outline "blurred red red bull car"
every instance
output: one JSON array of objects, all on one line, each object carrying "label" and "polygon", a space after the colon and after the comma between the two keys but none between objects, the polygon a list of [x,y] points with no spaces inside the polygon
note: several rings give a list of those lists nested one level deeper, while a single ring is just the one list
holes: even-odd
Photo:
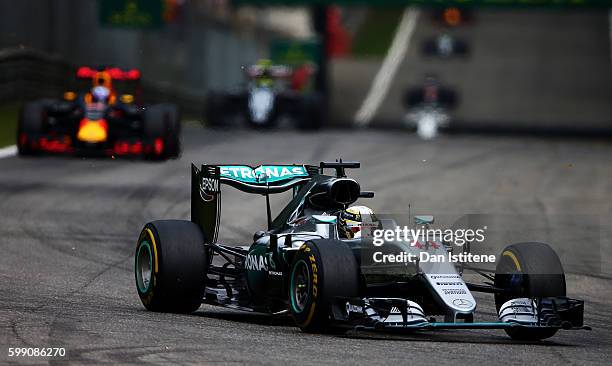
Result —
[{"label": "blurred red red bull car", "polygon": [[90,84],[84,93],[78,94],[72,91],[65,92],[62,99],[41,99],[27,103],[23,106],[18,123],[17,142],[19,155],[35,155],[45,153],[68,153],[83,155],[101,155],[117,157],[126,156],[137,156],[152,159],[177,158],[180,153],[180,119],[178,107],[168,103],[145,105],[140,102],[137,93],[116,89],[114,81],[126,84],[137,84],[140,79],[140,70],[122,70],[118,68],[98,68],[82,67],[77,70],[76,77]]}]

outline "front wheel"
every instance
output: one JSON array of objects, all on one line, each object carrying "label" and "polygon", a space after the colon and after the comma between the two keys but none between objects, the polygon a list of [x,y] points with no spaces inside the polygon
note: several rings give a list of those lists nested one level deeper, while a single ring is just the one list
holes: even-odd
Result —
[{"label": "front wheel", "polygon": [[165,119],[167,117],[168,125],[166,132],[165,139],[166,153],[168,158],[175,159],[180,157],[181,151],[181,114],[179,109],[176,105],[167,103],[169,104],[164,104],[166,111]]},{"label": "front wheel", "polygon": [[291,314],[297,324],[302,331],[312,333],[324,333],[339,330],[331,325],[331,307],[334,297],[358,297],[359,268],[356,259],[350,248],[345,243],[335,240],[320,239],[306,242],[296,254],[291,268],[289,288],[289,305]]},{"label": "front wheel", "polygon": [[33,155],[36,151],[31,140],[43,132],[44,125],[47,118],[47,103],[43,101],[28,102],[24,105],[20,113],[17,131],[17,144],[19,155]]},{"label": "front wheel", "polygon": [[[503,293],[495,294],[495,301],[498,313],[500,308],[505,302],[515,298],[561,297],[566,295],[566,285],[564,271],[559,258],[555,252],[548,244],[535,242],[529,243],[519,243],[507,246],[503,251],[495,271],[495,287],[507,290]],[[546,329],[515,328],[505,330],[512,339],[531,341],[545,339],[551,337],[556,333],[557,329]]]},{"label": "front wheel", "polygon": [[152,151],[145,156],[150,159],[158,159],[175,158],[179,156],[181,148],[180,145],[180,115],[177,107],[171,104],[160,104],[147,107],[144,112],[143,119],[144,127],[143,129],[144,137],[154,142]]},{"label": "front wheel", "polygon": [[199,227],[194,222],[179,220],[161,220],[151,222],[145,225],[139,237],[135,254],[135,279],[138,294],[145,308],[151,311],[165,312],[188,313],[194,312],[199,308],[204,293],[208,256],[204,246],[204,239]]}]

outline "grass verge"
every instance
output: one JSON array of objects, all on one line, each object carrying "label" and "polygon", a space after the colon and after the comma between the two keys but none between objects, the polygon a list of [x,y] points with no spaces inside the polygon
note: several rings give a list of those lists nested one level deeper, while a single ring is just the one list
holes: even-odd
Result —
[{"label": "grass verge", "polygon": [[15,102],[12,103],[0,104],[0,148],[3,147],[15,144],[18,115],[19,113],[19,104]]},{"label": "grass verge", "polygon": [[352,54],[355,56],[369,56],[384,57],[391,44],[403,12],[403,8],[395,7],[385,7],[381,8],[373,8],[369,10],[364,21],[358,30],[353,41]]}]

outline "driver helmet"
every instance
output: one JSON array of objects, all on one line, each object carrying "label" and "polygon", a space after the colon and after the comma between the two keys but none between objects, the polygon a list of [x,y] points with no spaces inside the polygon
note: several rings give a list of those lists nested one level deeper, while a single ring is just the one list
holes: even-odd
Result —
[{"label": "driver helmet", "polygon": [[259,70],[259,74],[256,78],[258,85],[262,87],[270,87],[273,82],[271,73],[271,69],[273,65],[272,61],[268,59],[261,59],[256,63],[255,67]]},{"label": "driver helmet", "polygon": [[375,219],[373,210],[366,206],[352,206],[343,211],[340,211],[338,223],[340,236],[349,239],[357,239],[362,238],[362,231],[364,228],[364,224],[372,223]]},{"label": "driver helmet", "polygon": [[97,102],[102,102],[107,100],[107,99],[110,95],[110,91],[107,87],[103,86],[97,86],[92,89],[92,99]]},{"label": "driver helmet", "polygon": [[269,70],[273,65],[272,61],[269,59],[261,59],[257,61],[256,66],[262,70]]}]

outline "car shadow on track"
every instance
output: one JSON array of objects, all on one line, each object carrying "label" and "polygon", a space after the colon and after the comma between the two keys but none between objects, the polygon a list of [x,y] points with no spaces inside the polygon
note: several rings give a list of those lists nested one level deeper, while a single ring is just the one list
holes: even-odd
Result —
[{"label": "car shadow on track", "polygon": [[152,159],[139,156],[133,156],[129,155],[123,156],[111,156],[100,154],[38,154],[34,155],[17,155],[23,161],[70,161],[101,162],[106,161],[139,163],[148,164],[156,164],[163,163],[170,160],[177,160],[175,159]]},{"label": "car shadow on track", "polygon": [[274,326],[295,327],[295,323],[291,317],[287,315],[273,315],[257,313],[235,312],[230,310],[221,312],[215,311],[204,311],[200,310],[192,315],[198,316],[242,323],[246,323],[260,325]]},{"label": "car shadow on track", "polygon": [[515,341],[502,334],[480,333],[469,332],[469,333],[453,331],[439,330],[435,332],[417,331],[404,334],[363,331],[352,331],[341,336],[343,337],[367,340],[402,341],[414,341],[438,343],[477,344],[502,345],[524,345],[543,346],[548,347],[552,346],[561,347],[579,347],[581,346],[564,343],[558,343],[553,340],[533,341]]},{"label": "car shadow on track", "polygon": [[[523,345],[567,347],[579,347],[581,346],[564,343],[559,343],[552,340],[537,341],[531,342],[511,340],[503,334],[493,334],[485,332],[471,332],[467,333],[463,332],[439,330],[435,332],[414,332],[403,334],[384,332],[360,331],[350,331],[341,335],[330,335],[328,336],[353,339],[391,341],[416,341],[438,343],[459,343],[501,345]],[[297,327],[291,317],[287,315],[280,315],[276,316],[267,314],[235,312],[231,310],[219,312],[217,311],[202,311],[200,310],[192,315],[234,322],[277,327]]]}]

